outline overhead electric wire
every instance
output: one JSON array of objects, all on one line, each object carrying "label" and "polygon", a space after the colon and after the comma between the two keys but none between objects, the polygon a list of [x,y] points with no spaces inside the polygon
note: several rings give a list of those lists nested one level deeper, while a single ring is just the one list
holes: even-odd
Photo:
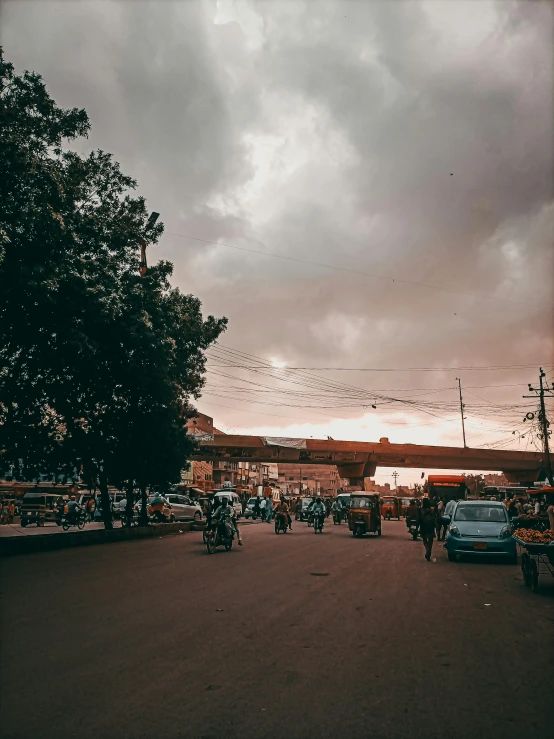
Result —
[{"label": "overhead electric wire", "polygon": [[[348,367],[291,366],[287,366],[274,369],[280,369],[294,371],[348,371],[371,372],[399,372],[406,371],[413,372],[417,371],[428,372],[438,371],[443,372],[476,371],[498,371],[509,370],[513,371],[533,369],[539,368],[542,365],[536,364],[531,365],[515,365],[493,366],[445,367],[413,367],[391,368]],[[240,365],[232,364],[230,365],[213,365],[213,367],[220,368],[256,369],[258,365]],[[549,365],[543,364],[543,367]],[[516,383],[522,385],[525,383]]]},{"label": "overhead electric wire", "polygon": [[[382,394],[389,391],[368,390],[316,375],[306,370],[287,367],[275,367],[269,360],[216,343],[210,350],[209,359],[226,361],[226,365],[208,365],[208,372],[212,378],[206,388],[206,393],[214,397],[275,407],[288,407],[306,410],[313,414],[334,418],[342,418],[328,413],[327,408],[351,408],[359,411],[377,403],[389,413],[395,408],[404,407],[408,413],[424,413],[436,419],[431,424],[456,422],[456,418],[445,418],[441,413],[454,413],[458,407],[458,401],[441,401],[419,400],[422,396],[434,394],[456,388],[422,388],[406,389],[397,392],[412,392],[412,398],[399,398]],[[523,410],[532,407],[525,403],[494,403],[472,393],[482,404],[466,405],[465,413],[482,423],[501,419],[508,423],[519,420]],[[277,382],[277,386],[219,371],[219,367],[247,371]],[[510,429],[488,429],[486,434],[478,434],[477,439],[487,435],[493,430],[511,434],[509,439],[499,439],[487,444],[509,444],[514,441]],[[391,422],[385,425],[406,428],[430,424],[424,422],[413,424]],[[522,368],[523,365],[497,365],[496,368]],[[301,419],[290,416],[281,416],[302,423]],[[523,382],[497,386],[522,386]],[[261,415],[261,411],[245,411]],[[469,387],[498,387],[485,385]],[[414,391],[420,392],[419,396],[414,396]],[[318,413],[315,408],[326,413]],[[278,416],[270,413],[265,415]]]},{"label": "overhead electric wire", "polygon": [[370,279],[384,280],[388,282],[421,287],[457,295],[496,302],[503,302],[535,308],[545,309],[544,305],[537,305],[522,301],[512,300],[491,295],[486,295],[457,290],[447,287],[385,275],[367,272],[363,270],[347,268],[279,254],[247,248],[184,234],[169,231],[165,234],[177,237],[235,250],[302,264],[321,267],[326,269],[372,278]]}]

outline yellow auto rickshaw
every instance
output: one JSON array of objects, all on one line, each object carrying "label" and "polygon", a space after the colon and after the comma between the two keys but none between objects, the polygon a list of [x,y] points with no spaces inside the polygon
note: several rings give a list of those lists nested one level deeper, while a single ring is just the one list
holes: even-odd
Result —
[{"label": "yellow auto rickshaw", "polygon": [[381,517],[380,498],[378,494],[373,494],[361,492],[351,494],[350,506],[348,514],[348,525],[354,537],[361,537],[368,533],[372,533],[381,536]]},{"label": "yellow auto rickshaw", "polygon": [[396,518],[400,521],[401,511],[401,503],[399,498],[395,496],[384,496],[381,500],[381,509],[383,517],[388,520],[392,518]]}]

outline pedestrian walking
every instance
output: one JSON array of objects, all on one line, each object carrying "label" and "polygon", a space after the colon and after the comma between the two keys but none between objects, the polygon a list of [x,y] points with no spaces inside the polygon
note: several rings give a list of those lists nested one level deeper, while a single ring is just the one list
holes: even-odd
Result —
[{"label": "pedestrian walking", "polygon": [[269,498],[266,498],[265,513],[266,521],[267,523],[271,523],[273,515],[273,502],[271,497],[267,497]]},{"label": "pedestrian walking", "polygon": [[92,522],[94,518],[94,512],[96,507],[95,500],[93,496],[92,495],[86,503],[86,507],[87,521]]},{"label": "pedestrian walking", "polygon": [[445,506],[444,501],[441,497],[437,505],[437,541],[445,540],[447,528],[449,521],[445,514]]},{"label": "pedestrian walking", "polygon": [[435,537],[435,530],[436,522],[430,500],[428,498],[424,498],[422,504],[420,519],[420,532],[425,548],[425,559],[429,562],[431,559],[433,541]]}]

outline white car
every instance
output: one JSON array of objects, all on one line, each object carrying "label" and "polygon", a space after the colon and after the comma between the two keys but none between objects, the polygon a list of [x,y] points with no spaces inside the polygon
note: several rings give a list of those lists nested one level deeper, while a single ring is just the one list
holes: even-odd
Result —
[{"label": "white car", "polygon": [[202,510],[199,504],[191,500],[186,496],[179,494],[170,493],[165,496],[171,507],[171,514],[174,516],[175,520],[189,520],[200,521],[202,518]]},{"label": "white car", "polygon": [[239,496],[235,492],[226,490],[220,490],[214,492],[214,499],[220,502],[222,498],[227,498],[233,506],[237,519],[241,518],[243,514],[242,509],[242,505]]}]

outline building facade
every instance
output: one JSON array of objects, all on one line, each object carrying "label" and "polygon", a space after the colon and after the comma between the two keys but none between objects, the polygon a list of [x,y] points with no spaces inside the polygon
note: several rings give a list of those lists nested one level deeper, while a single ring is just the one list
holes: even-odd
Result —
[{"label": "building facade", "polygon": [[297,495],[301,494],[308,495],[335,496],[342,485],[336,465],[302,465],[294,463],[283,463],[278,465],[278,484],[282,492],[289,495]]}]

